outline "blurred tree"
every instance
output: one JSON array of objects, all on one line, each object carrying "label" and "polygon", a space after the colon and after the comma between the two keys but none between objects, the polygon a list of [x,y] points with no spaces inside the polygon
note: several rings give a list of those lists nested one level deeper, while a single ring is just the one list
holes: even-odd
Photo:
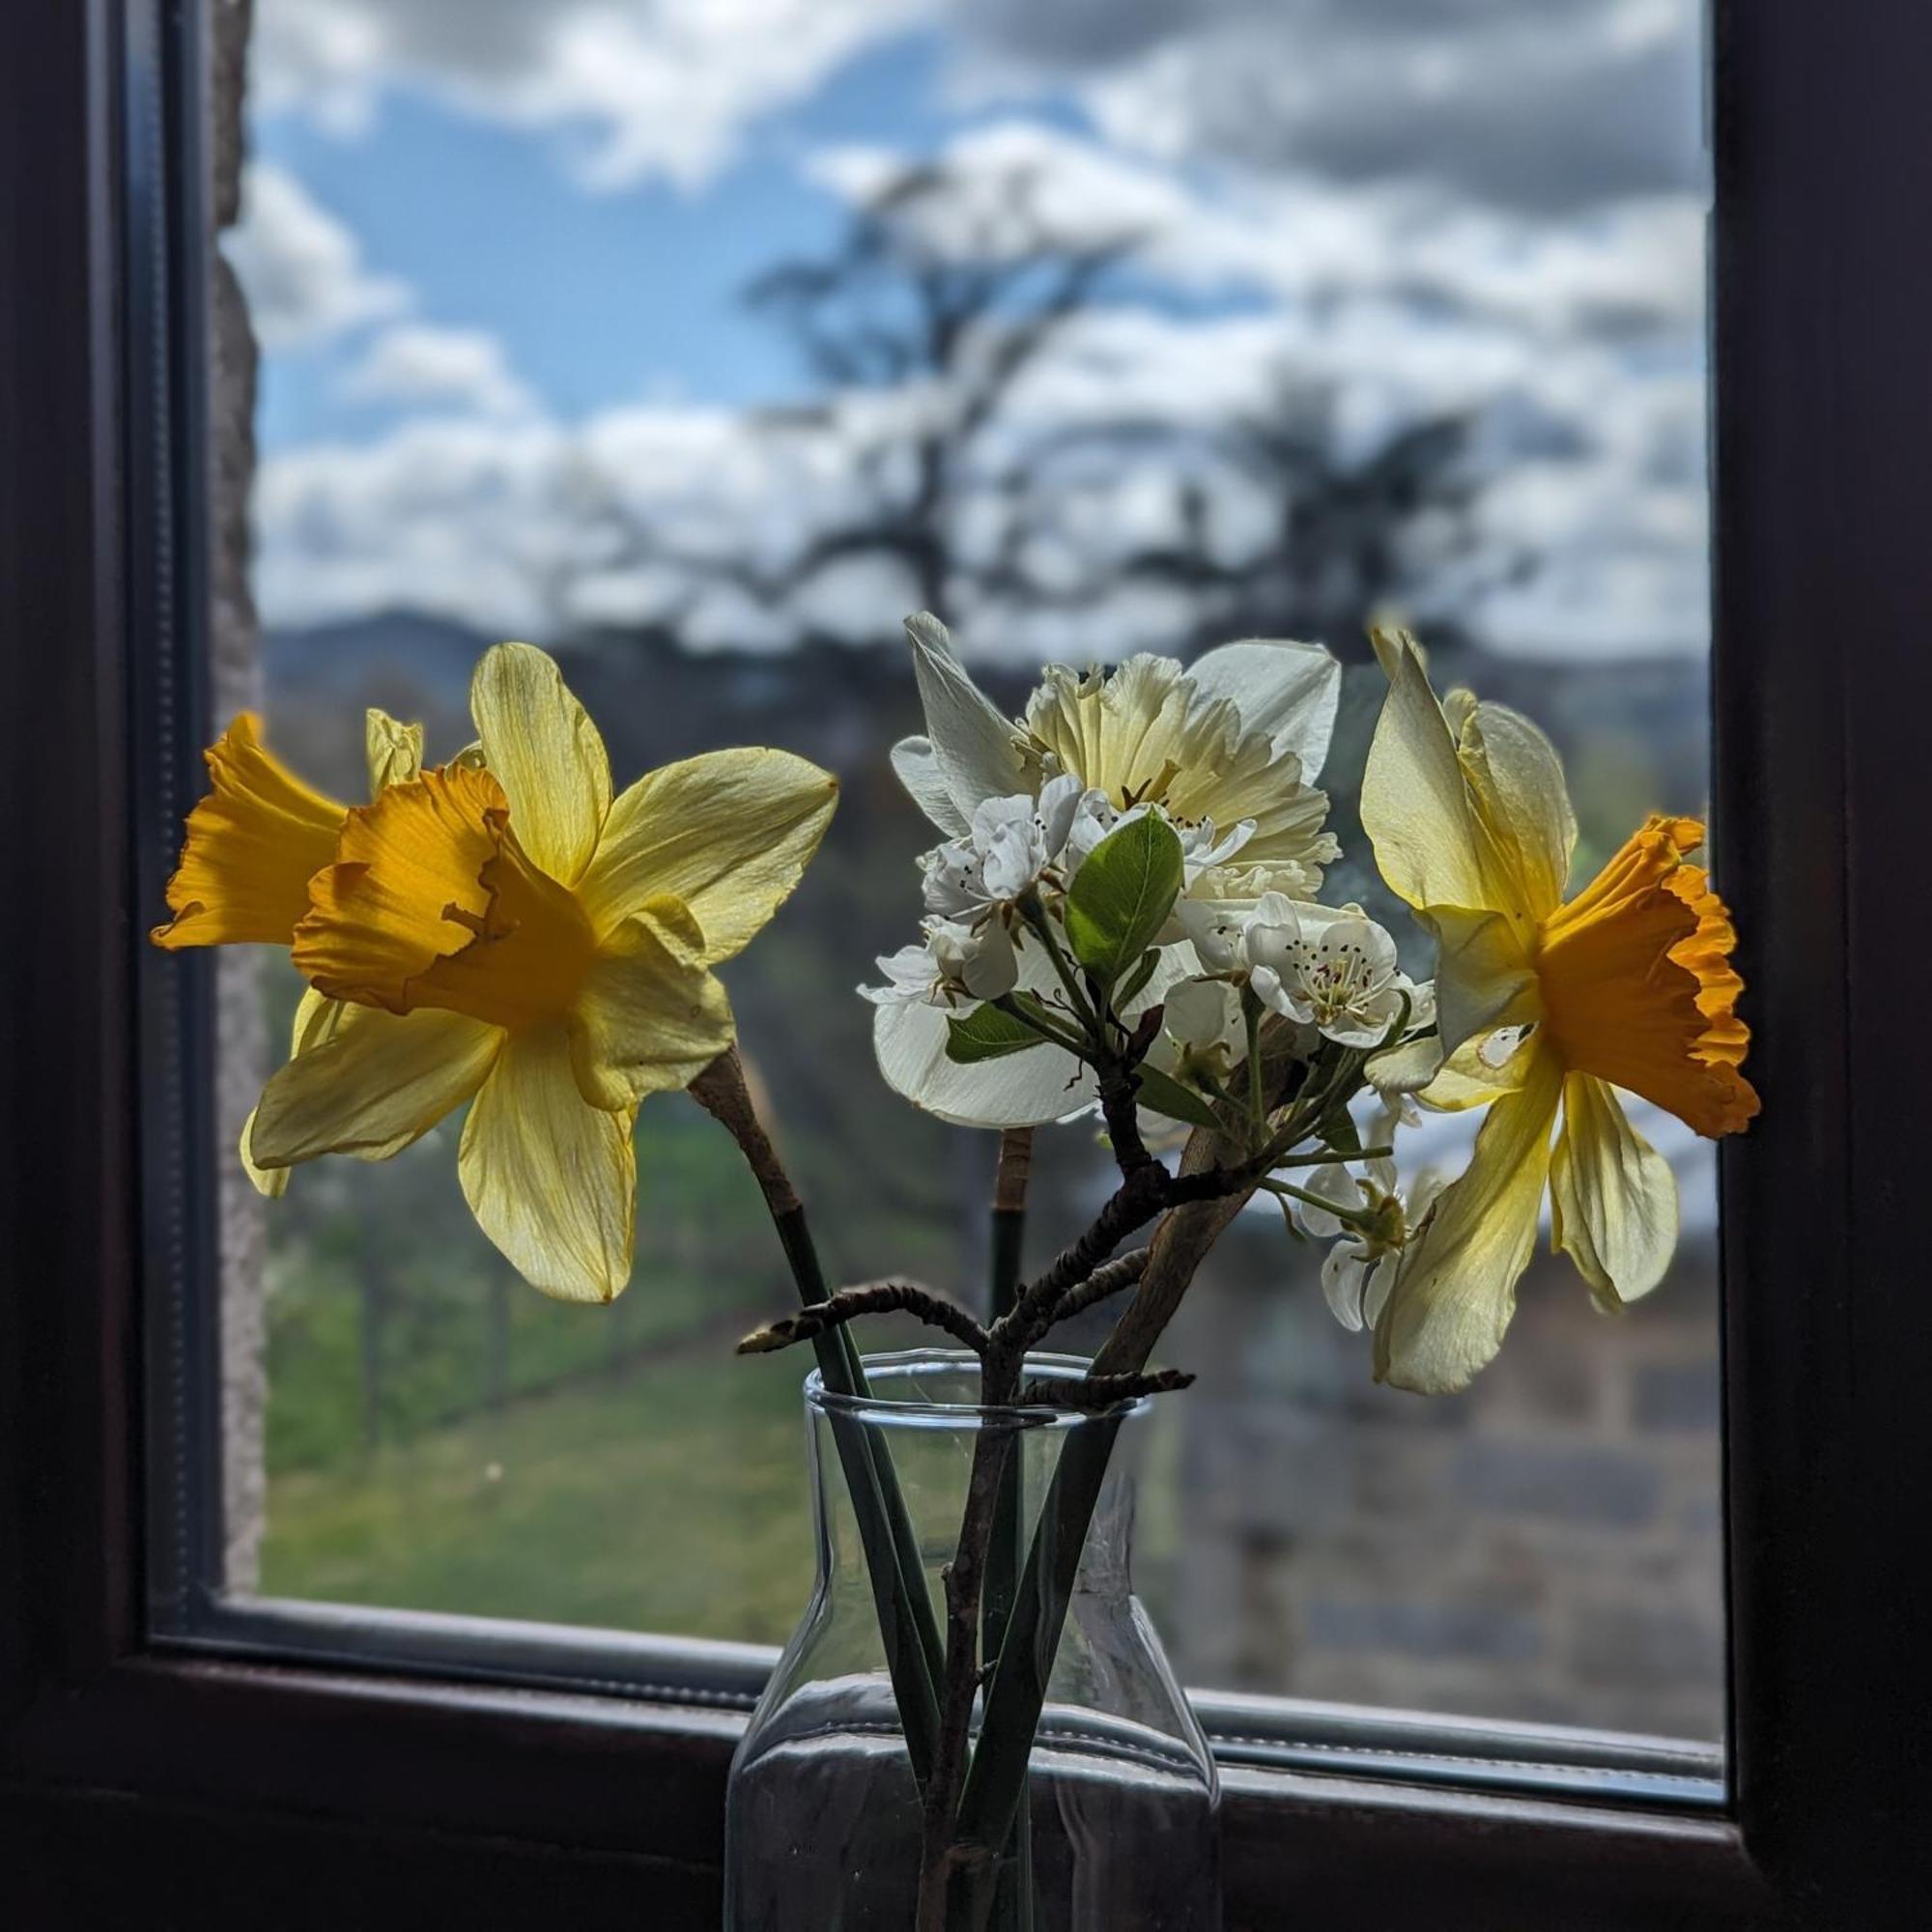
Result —
[{"label": "blurred tree", "polygon": [[[1051,526],[1060,499],[1084,477],[1118,477],[1129,464],[1157,465],[1173,481],[1171,530],[1155,539],[1110,549],[1054,585],[1054,602],[1073,607],[1135,585],[1169,591],[1188,613],[1176,644],[1188,654],[1236,637],[1291,637],[1324,641],[1346,660],[1367,660],[1367,624],[1387,615],[1422,630],[1434,646],[1454,648],[1467,641],[1466,616],[1481,597],[1530,573],[1528,552],[1500,547],[1474,521],[1486,471],[1477,458],[1478,421],[1467,413],[1440,413],[1402,422],[1378,438],[1349,437],[1338,422],[1335,392],[1298,382],[1284,368],[1255,404],[1194,429],[1127,410],[1114,422],[1082,425],[1059,437],[1032,472],[1035,529]],[[997,586],[1009,598],[1043,594],[1015,571]]]},{"label": "blurred tree", "polygon": [[673,635],[700,597],[728,585],[761,610],[790,614],[800,644],[830,635],[811,610],[812,594],[835,569],[858,565],[895,572],[905,607],[953,612],[982,585],[1009,579],[1024,525],[1013,509],[1027,479],[1023,440],[994,435],[1014,385],[1130,257],[1141,237],[1133,228],[1078,226],[1047,213],[1037,169],[1010,167],[994,178],[937,162],[895,167],[858,198],[845,236],[828,255],[779,264],[746,288],[747,303],[784,329],[816,391],[810,401],[760,412],[771,435],[814,452],[814,473],[833,479],[808,535],[779,556],[761,555],[741,530],[701,546],[629,517],[615,489],[579,478],[585,515],[617,531],[601,553],[607,568],[663,568],[688,581],[688,594],[659,614]]}]

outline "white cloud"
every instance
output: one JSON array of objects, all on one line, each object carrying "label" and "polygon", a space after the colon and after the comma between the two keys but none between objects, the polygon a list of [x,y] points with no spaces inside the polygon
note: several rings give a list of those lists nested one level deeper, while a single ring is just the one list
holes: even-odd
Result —
[{"label": "white cloud", "polygon": [[[1697,325],[1702,313],[1703,217],[1689,194],[1628,199],[1563,214],[1482,206],[1414,183],[1340,183],[1312,174],[1193,178],[1163,163],[1030,121],[1008,119],[969,130],[947,145],[937,185],[895,205],[892,223],[914,246],[952,260],[1009,261],[1034,250],[1131,242],[1135,264],[1193,294],[1252,294],[1301,306],[1378,295],[1435,311],[1486,314],[1552,334]],[[873,205],[911,164],[888,150],[850,147],[822,150],[806,162],[810,178],[858,206]]]},{"label": "white cloud", "polygon": [[[1280,421],[1286,367],[1295,384],[1350,399],[1340,428],[1366,451],[1395,428],[1456,408],[1474,412],[1484,475],[1474,514],[1489,555],[1532,554],[1543,568],[1523,585],[1471,597],[1471,626],[1495,646],[1542,655],[1696,649],[1706,618],[1701,390],[1694,370],[1661,371],[1589,341],[1561,350],[1496,329],[1432,332],[1368,303],[1285,329],[1277,317],[1191,319],[1129,310],[1085,316],[1011,395],[1006,423],[982,452],[984,473],[1011,469],[1030,478],[1030,494],[971,498],[958,539],[968,554],[991,556],[1018,520],[1018,557],[1063,599],[1135,549],[1183,541],[1190,499],[1219,560],[1240,563],[1279,543],[1279,478],[1269,483],[1237,465],[1214,433],[1236,417]],[[551,631],[567,622],[674,622],[693,643],[782,646],[804,626],[853,638],[883,635],[915,591],[900,567],[867,554],[824,575],[774,614],[755,586],[779,582],[817,534],[857,518],[870,499],[863,453],[891,443],[931,408],[927,394],[856,397],[818,425],[777,429],[732,411],[643,406],[611,410],[569,427],[539,418],[421,418],[365,445],[291,450],[266,463],[258,489],[259,593],[270,622],[289,623],[404,604],[460,616],[488,631]],[[1174,586],[1135,581],[1071,606],[960,608],[961,622],[1009,655],[1108,656],[1189,632],[1189,595]],[[1098,442],[1069,453],[1065,433],[1119,424],[1123,413],[1190,438],[1192,455]],[[738,566],[753,582],[727,582],[710,564]]]},{"label": "white cloud", "polygon": [[[903,205],[913,251],[998,261],[1047,239],[1056,249],[1132,232],[1133,269],[1065,324],[981,433],[956,542],[975,560],[1012,551],[1065,600],[1136,547],[1205,541],[1220,563],[1248,562],[1281,542],[1280,483],[1240,468],[1224,433],[1239,421],[1280,426],[1297,397],[1326,397],[1343,459],[1359,460],[1405,427],[1451,413],[1472,420],[1478,485],[1472,512],[1490,563],[1526,554],[1541,567],[1512,588],[1468,588],[1456,607],[1489,643],[1536,655],[1697,649],[1706,632],[1701,217],[1690,194],[1616,199],[1567,211],[1482,203],[1411,182],[1178,170],[1092,139],[1007,118],[967,130],[945,152],[940,189]],[[346,380],[352,393],[437,410],[368,444],[291,450],[266,465],[259,500],[261,599],[271,621],[292,622],[399,603],[449,612],[491,630],[544,630],[573,621],[674,623],[691,642],[780,648],[805,627],[855,637],[878,634],[914,592],[901,568],[864,556],[821,576],[776,614],[756,592],[907,469],[913,434],[955,412],[958,400],[924,379],[821,398],[817,418],[780,428],[735,411],[670,405],[611,407],[567,428],[541,414],[488,334],[406,323],[380,335]],[[1134,579],[1080,606],[954,611],[1009,654],[1108,655],[1190,630],[1187,597],[1172,586]],[[815,180],[858,204],[876,196],[903,164],[878,150],[838,148],[809,158]],[[1124,418],[1171,435],[1156,446],[1103,440]],[[356,285],[360,262],[345,230],[335,246],[336,281]],[[1018,497],[987,479],[1026,478]]]},{"label": "white cloud", "polygon": [[844,445],[770,435],[736,412],[670,407],[623,407],[568,426],[544,418],[418,417],[366,443],[311,445],[266,458],[255,490],[257,596],[270,624],[303,623],[400,606],[442,612],[494,632],[549,632],[559,620],[672,617],[700,637],[788,642],[793,628],[781,616],[751,627],[745,597],[720,588],[704,560],[718,558],[777,574],[823,526],[856,500]]},{"label": "white cloud", "polygon": [[257,336],[270,351],[309,347],[365,322],[405,310],[412,299],[406,282],[373,273],[364,266],[359,240],[339,218],[321,207],[296,178],[271,162],[254,162],[244,174],[242,219],[221,241],[245,293]]},{"label": "white cloud", "polygon": [[1558,210],[1606,199],[1701,187],[1698,0],[1115,0],[1108,6],[1040,6],[1037,0],[963,0],[962,33],[979,51],[982,87],[993,92],[1052,76],[1081,92],[1111,139],[1172,162],[1220,154],[1259,168],[1318,171],[1337,180],[1424,179],[1494,203]]},{"label": "white cloud", "polygon": [[1701,187],[1698,0],[258,0],[252,77],[261,106],[302,113],[345,132],[366,126],[386,90],[410,86],[505,124],[554,133],[582,180],[605,188],[657,176],[695,186],[731,160],[759,118],[804,100],[849,59],[916,26],[943,32],[956,97],[1010,99],[1070,89],[1119,145],[1172,164],[1221,155],[1256,168],[1366,182],[1418,179],[1496,204],[1555,208]]},{"label": "white cloud", "polygon": [[541,574],[559,554],[556,502],[561,438],[553,426],[439,419],[405,424],[371,445],[316,445],[267,458],[258,469],[253,506],[257,536],[256,590],[270,622],[300,622],[402,607],[447,613],[495,632],[526,627],[537,612]]},{"label": "white cloud", "polygon": [[384,329],[342,379],[342,391],[350,400],[447,407],[492,416],[521,415],[534,407],[530,393],[512,374],[501,340],[487,331],[407,322]]},{"label": "white cloud", "polygon": [[259,0],[253,71],[262,107],[300,111],[343,131],[366,125],[386,89],[403,85],[430,91],[468,112],[558,136],[570,165],[586,185],[608,189],[655,176],[696,187],[731,160],[756,119],[806,99],[847,59],[927,11],[930,0],[559,0],[545,6],[520,0]]}]

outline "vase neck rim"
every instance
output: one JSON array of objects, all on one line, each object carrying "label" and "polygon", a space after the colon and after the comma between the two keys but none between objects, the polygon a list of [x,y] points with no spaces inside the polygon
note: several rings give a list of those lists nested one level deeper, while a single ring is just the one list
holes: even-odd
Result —
[{"label": "vase neck rim", "polygon": [[[1151,1411],[1151,1401],[1144,1396],[1097,1411],[1043,1403],[986,1406],[972,1399],[979,1382],[980,1359],[967,1350],[923,1349],[865,1354],[861,1357],[870,1393],[862,1397],[826,1389],[820,1370],[813,1369],[805,1379],[807,1406],[820,1413],[849,1415],[876,1427],[931,1430],[971,1431],[985,1427],[1063,1431],[1117,1425]],[[1021,1385],[1037,1378],[1083,1380],[1093,1364],[1086,1356],[1037,1351],[1025,1357]]]}]

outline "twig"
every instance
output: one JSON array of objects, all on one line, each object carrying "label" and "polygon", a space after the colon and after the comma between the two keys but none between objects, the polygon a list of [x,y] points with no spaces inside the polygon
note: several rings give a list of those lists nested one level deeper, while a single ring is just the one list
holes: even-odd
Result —
[{"label": "twig", "polygon": [[1117,1163],[1124,1180],[1131,1180],[1136,1175],[1159,1164],[1145,1145],[1139,1128],[1137,1092],[1138,1084],[1129,1069],[1118,1068],[1103,1072],[1097,1087],[1102,1112]]},{"label": "twig", "polygon": [[1122,1239],[1152,1219],[1162,1208],[1171,1176],[1156,1162],[1135,1169],[1109,1199],[1087,1231],[1065,1249],[1020,1293],[1011,1311],[994,1323],[990,1334],[998,1345],[1019,1355],[1040,1336],[1051,1322],[1055,1307],[1067,1289],[1086,1280],[1110,1258]]},{"label": "twig", "polygon": [[1150,1155],[1146,1165],[1134,1167],[1087,1231],[1065,1249],[1021,1293],[1011,1312],[993,1324],[988,1339],[1018,1353],[1033,1346],[1061,1316],[1059,1303],[1069,1290],[1089,1280],[1112,1256],[1122,1241],[1169,1208],[1245,1195],[1252,1191],[1260,1169],[1251,1161],[1174,1175]]},{"label": "twig", "polygon": [[1052,1321],[1054,1324],[1069,1320],[1139,1281],[1148,1264],[1149,1252],[1143,1248],[1097,1268],[1086,1280],[1065,1291],[1052,1309]]},{"label": "twig", "polygon": [[1017,1401],[1020,1406],[1042,1406],[1083,1410],[1100,1410],[1141,1397],[1185,1389],[1197,1379],[1192,1373],[1167,1370],[1143,1373],[1089,1376],[1082,1378],[1042,1378],[1031,1379],[1022,1387]]},{"label": "twig", "polygon": [[993,1207],[995,1213],[1024,1213],[1032,1164],[1035,1129],[1031,1127],[1008,1128],[1001,1135],[996,1175]]},{"label": "twig", "polygon": [[737,1345],[738,1354],[772,1352],[817,1336],[862,1316],[905,1312],[947,1331],[981,1356],[987,1348],[987,1331],[964,1311],[918,1284],[907,1282],[882,1282],[846,1288],[792,1316],[747,1334]]}]

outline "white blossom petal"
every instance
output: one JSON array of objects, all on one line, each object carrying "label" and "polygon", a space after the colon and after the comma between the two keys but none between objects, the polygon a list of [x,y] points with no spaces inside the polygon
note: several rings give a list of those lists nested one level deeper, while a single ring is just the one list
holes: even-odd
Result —
[{"label": "white blossom petal", "polygon": [[[1017,728],[979,691],[957,657],[945,625],[923,611],[906,619],[905,627],[913,654],[915,670],[936,771],[956,811],[968,822],[980,802],[1028,790],[1028,761],[1020,749]],[[956,830],[952,824],[942,824],[941,830]]]},{"label": "white blossom petal", "polygon": [[1210,697],[1226,697],[1235,701],[1246,729],[1266,731],[1278,753],[1293,753],[1299,761],[1301,781],[1312,784],[1320,774],[1329,747],[1341,693],[1341,665],[1328,649],[1320,643],[1258,639],[1228,644],[1204,654],[1187,670],[1198,691]]}]

